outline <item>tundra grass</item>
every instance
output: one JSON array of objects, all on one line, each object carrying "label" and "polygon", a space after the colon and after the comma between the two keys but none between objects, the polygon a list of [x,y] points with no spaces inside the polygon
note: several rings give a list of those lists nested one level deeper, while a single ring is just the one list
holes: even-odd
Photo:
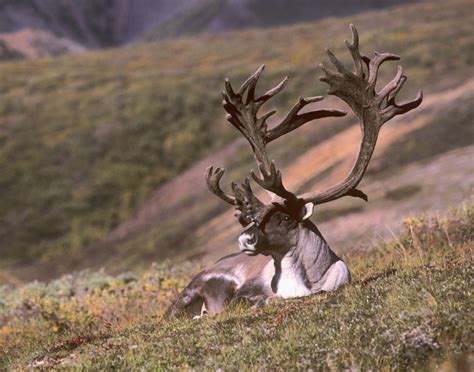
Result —
[{"label": "tundra grass", "polygon": [[472,363],[474,311],[472,298],[473,270],[474,204],[469,203],[450,211],[444,216],[411,218],[404,220],[404,230],[394,241],[383,243],[369,251],[353,252],[345,258],[353,273],[353,282],[339,291],[291,300],[280,300],[260,308],[233,308],[218,316],[195,321],[180,319],[165,321],[160,318],[173,297],[199,268],[191,266],[154,266],[139,278],[130,273],[113,277],[101,272],[86,272],[67,276],[48,284],[34,283],[14,289],[3,286],[0,297],[0,368],[63,367],[82,369],[121,369],[220,368],[234,370],[251,367],[256,368],[380,369],[425,370],[460,363]]}]

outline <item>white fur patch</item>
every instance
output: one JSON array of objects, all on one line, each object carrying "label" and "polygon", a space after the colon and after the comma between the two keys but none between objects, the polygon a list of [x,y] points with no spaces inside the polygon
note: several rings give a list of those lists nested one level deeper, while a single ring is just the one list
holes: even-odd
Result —
[{"label": "white fur patch", "polygon": [[348,267],[341,259],[330,266],[327,272],[327,275],[324,282],[321,287],[321,291],[332,291],[337,289],[345,284],[350,282],[350,273]]},{"label": "white fur patch", "polygon": [[283,298],[289,298],[306,296],[311,294],[311,290],[305,285],[300,276],[292,272],[284,271],[280,277],[277,287],[277,295]]},{"label": "white fur patch", "polygon": [[203,275],[202,280],[207,281],[211,279],[220,279],[233,282],[237,285],[239,285],[241,281],[239,277],[232,272],[221,272],[217,271],[219,272],[211,272]]},{"label": "white fur patch", "polygon": [[203,303],[201,308],[201,312],[200,315],[196,315],[191,319],[194,320],[198,320],[202,318],[208,314],[208,312],[204,302]]},{"label": "white fur patch", "polygon": [[308,219],[312,216],[314,209],[314,204],[311,202],[309,202],[305,204],[305,209],[306,211],[304,217],[302,219],[303,221]]},{"label": "white fur patch", "polygon": [[276,294],[283,298],[290,298],[306,296],[311,294],[311,290],[307,287],[302,278],[300,274],[295,270],[295,263],[291,257],[284,257],[281,262],[281,272],[280,277],[277,284],[277,290]]}]

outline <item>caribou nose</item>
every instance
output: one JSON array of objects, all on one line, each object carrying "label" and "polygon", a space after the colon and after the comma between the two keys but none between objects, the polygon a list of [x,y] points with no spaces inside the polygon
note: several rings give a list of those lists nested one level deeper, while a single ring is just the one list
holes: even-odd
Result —
[{"label": "caribou nose", "polygon": [[247,240],[247,244],[253,245],[255,244],[257,240],[257,236],[255,234],[251,234],[251,237]]},{"label": "caribou nose", "polygon": [[239,237],[239,241],[243,244],[248,245],[253,245],[256,243],[257,239],[256,234],[248,233],[244,233]]},{"label": "caribou nose", "polygon": [[239,236],[239,247],[241,251],[249,255],[255,255],[256,253],[256,248],[255,246],[257,241],[257,237],[256,234],[246,233],[244,233]]}]

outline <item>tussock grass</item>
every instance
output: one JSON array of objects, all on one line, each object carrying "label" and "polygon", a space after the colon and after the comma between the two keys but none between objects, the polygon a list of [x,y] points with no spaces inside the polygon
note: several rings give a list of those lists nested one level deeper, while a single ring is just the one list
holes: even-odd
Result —
[{"label": "tussock grass", "polygon": [[353,273],[353,283],[336,292],[291,300],[283,300],[258,309],[236,307],[218,316],[197,321],[179,319],[167,322],[159,318],[175,293],[184,286],[197,267],[183,266],[154,266],[139,278],[129,274],[113,277],[101,272],[67,276],[48,284],[34,283],[15,289],[3,286],[0,297],[0,368],[11,368],[67,366],[81,369],[182,368],[209,368],[240,369],[249,367],[290,368],[430,369],[440,365],[453,356],[468,355],[473,352],[473,317],[472,288],[473,276],[474,206],[471,202],[450,211],[445,216],[410,218],[404,220],[404,230],[394,241],[383,243],[369,251],[353,252],[345,258]]}]

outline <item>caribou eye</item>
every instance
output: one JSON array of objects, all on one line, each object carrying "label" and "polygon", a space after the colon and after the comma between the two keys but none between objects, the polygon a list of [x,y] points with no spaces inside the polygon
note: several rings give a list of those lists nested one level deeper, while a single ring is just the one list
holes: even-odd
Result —
[{"label": "caribou eye", "polygon": [[290,221],[290,217],[288,216],[284,216],[283,220],[284,218],[284,221]]}]

